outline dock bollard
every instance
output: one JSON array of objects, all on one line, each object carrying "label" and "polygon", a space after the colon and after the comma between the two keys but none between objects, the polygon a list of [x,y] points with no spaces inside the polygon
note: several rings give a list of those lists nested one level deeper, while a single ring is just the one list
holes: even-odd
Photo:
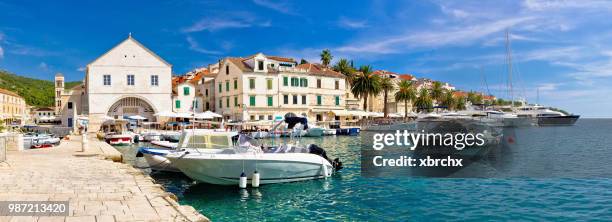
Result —
[{"label": "dock bollard", "polygon": [[255,171],[252,177],[252,187],[256,187],[255,188],[259,187],[260,183],[260,174],[257,172],[259,171]]},{"label": "dock bollard", "polygon": [[87,146],[88,142],[87,135],[85,132],[83,135],[82,133],[82,147],[81,152],[85,152],[85,150]]},{"label": "dock bollard", "polygon": [[243,189],[247,187],[247,178],[245,173],[243,171],[240,176],[239,185],[240,188]]}]

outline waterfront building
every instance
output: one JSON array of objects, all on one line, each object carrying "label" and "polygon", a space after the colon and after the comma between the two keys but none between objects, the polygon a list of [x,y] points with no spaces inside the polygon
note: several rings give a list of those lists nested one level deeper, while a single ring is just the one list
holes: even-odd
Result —
[{"label": "waterfront building", "polygon": [[0,113],[0,117],[6,125],[23,125],[27,118],[27,114],[26,103],[23,97],[19,96],[17,93],[4,89],[0,89],[0,104],[1,108]]},{"label": "waterfront building", "polygon": [[34,123],[37,124],[54,124],[61,121],[56,115],[55,109],[51,107],[40,107],[38,108],[34,108],[32,111],[32,118]]},{"label": "waterfront building", "polygon": [[[395,94],[398,90],[398,85],[401,81],[405,80],[414,82],[415,80],[414,76],[409,74],[401,74],[385,70],[377,70],[372,73],[378,75],[385,78],[390,78],[394,86],[394,89],[388,92],[388,96],[387,100],[388,106],[388,113],[399,113],[403,114],[405,108],[404,101],[395,101]],[[373,112],[384,112],[384,92],[380,92],[380,93],[368,99],[368,111]],[[409,112],[413,110],[412,104],[409,100],[408,105]],[[363,104],[363,101],[360,103]]]},{"label": "waterfront building", "polygon": [[300,116],[305,116],[317,121],[328,121],[336,119],[333,110],[345,110],[345,104],[344,98],[346,87],[343,75],[319,64],[304,64],[298,65],[295,59],[275,56],[266,56],[262,52],[245,58],[231,57],[222,59],[219,64],[213,87],[214,93],[215,112],[223,115],[225,119],[237,121],[270,120],[278,119],[288,113],[293,113]]},{"label": "waterfront building", "polygon": [[100,129],[107,116],[118,120],[131,115],[140,115],[146,117],[148,121],[156,121],[155,113],[172,111],[171,104],[172,100],[171,65],[160,57],[137,41],[130,35],[129,37],[86,66],[85,78],[82,84],[69,90],[64,90],[64,80],[62,75],[56,76],[56,106],[57,112],[62,118],[62,125],[71,127],[75,127],[75,121],[78,115],[89,116],[89,131],[94,132]]}]

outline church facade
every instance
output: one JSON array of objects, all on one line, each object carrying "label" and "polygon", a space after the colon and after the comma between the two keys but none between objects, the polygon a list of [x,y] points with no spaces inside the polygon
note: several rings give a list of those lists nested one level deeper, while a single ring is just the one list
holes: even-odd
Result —
[{"label": "church facade", "polygon": [[56,110],[62,118],[62,125],[72,127],[76,125],[77,116],[87,116],[89,120],[89,131],[94,132],[98,130],[103,122],[109,119],[122,119],[128,116],[137,115],[145,117],[150,121],[156,121],[155,113],[171,111],[172,93],[171,83],[172,73],[172,65],[167,62],[137,41],[130,35],[129,37],[86,66],[86,71],[84,83],[69,90],[63,89],[63,76],[56,75]]}]

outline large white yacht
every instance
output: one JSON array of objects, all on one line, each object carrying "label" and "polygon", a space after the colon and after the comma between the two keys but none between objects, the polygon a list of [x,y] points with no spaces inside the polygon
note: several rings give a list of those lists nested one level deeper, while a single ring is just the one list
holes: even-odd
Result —
[{"label": "large white yacht", "polygon": [[574,125],[577,120],[580,116],[578,115],[568,115],[564,113],[557,111],[552,110],[551,108],[538,105],[527,105],[519,107],[516,111],[517,115],[529,116],[537,120],[537,124],[540,126],[570,125]]}]

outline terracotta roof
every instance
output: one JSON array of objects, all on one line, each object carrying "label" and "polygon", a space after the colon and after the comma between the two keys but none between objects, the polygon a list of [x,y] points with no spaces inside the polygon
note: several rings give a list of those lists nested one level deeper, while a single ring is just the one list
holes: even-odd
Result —
[{"label": "terracotta roof", "polygon": [[346,77],[342,74],[324,66],[320,64],[314,64],[310,63],[308,64],[302,64],[297,66],[296,68],[304,69],[308,71],[310,73],[309,74],[325,76],[334,77],[338,77],[342,78]]},{"label": "terracotta roof", "polygon": [[204,70],[203,70],[195,74],[194,77],[189,81],[193,84],[197,84],[199,80],[201,80],[205,75],[209,75],[211,73],[206,69]]},{"label": "terracotta roof", "polygon": [[494,100],[497,98],[495,96],[491,95],[484,95],[483,98],[485,100]]},{"label": "terracotta roof", "polygon": [[34,110],[35,111],[54,111],[54,109],[47,107],[41,107]]},{"label": "terracotta roof", "polygon": [[397,76],[399,77],[399,78],[403,80],[409,80],[409,81],[414,79],[414,76],[413,76],[409,74],[402,74]]},{"label": "terracotta roof", "polygon": [[249,66],[244,62],[245,58],[235,57],[230,57],[226,58],[226,60],[231,62],[244,72],[248,72],[253,71],[251,67]]},{"label": "terracotta roof", "polygon": [[296,61],[292,58],[283,57],[275,56],[265,56],[269,59],[276,60],[276,61],[285,62],[296,63]]},{"label": "terracotta roof", "polygon": [[4,89],[1,89],[0,87],[0,93],[3,94],[14,96],[18,97],[22,97],[20,96],[16,93],[15,92]]},{"label": "terracotta roof", "polygon": [[462,91],[454,91],[453,93],[453,97],[467,97],[467,93]]}]

